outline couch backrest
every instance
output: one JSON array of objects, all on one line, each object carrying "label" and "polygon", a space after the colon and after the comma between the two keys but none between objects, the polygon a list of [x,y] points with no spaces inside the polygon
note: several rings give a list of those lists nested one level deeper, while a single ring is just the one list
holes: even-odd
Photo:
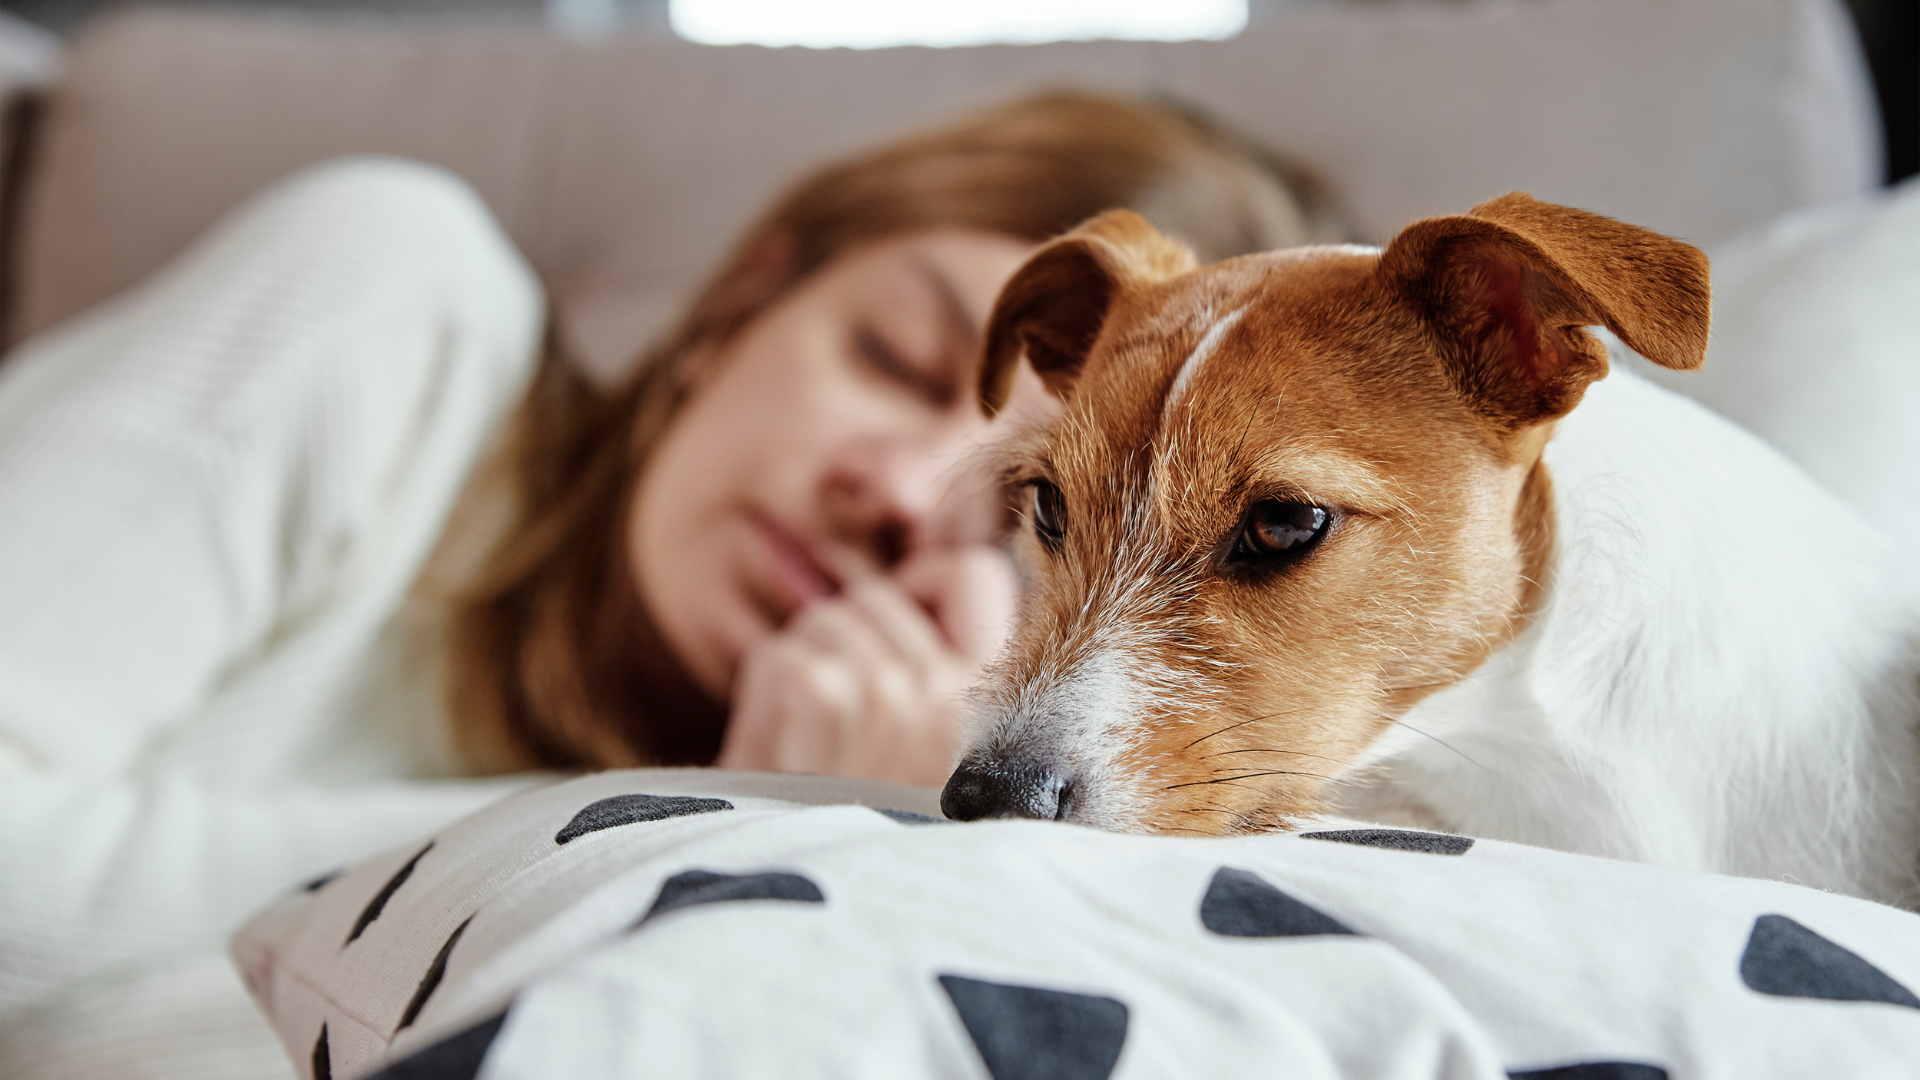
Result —
[{"label": "couch backrest", "polygon": [[1837,0],[1476,0],[1309,6],[1232,41],[853,51],[701,47],[643,38],[578,44],[526,29],[145,11],[104,21],[79,40],[45,109],[24,196],[14,333],[38,331],[140,280],[251,190],[305,163],[356,150],[407,154],[454,169],[474,184],[553,286],[565,322],[596,364],[617,364],[654,328],[746,219],[801,168],[946,113],[1042,85],[1074,84],[1174,94],[1313,165],[1340,195],[1363,234],[1379,239],[1418,215],[1459,210],[1512,188],[1597,210],[1700,242],[1797,206],[1858,192],[1878,181],[1880,144],[1862,67]]}]

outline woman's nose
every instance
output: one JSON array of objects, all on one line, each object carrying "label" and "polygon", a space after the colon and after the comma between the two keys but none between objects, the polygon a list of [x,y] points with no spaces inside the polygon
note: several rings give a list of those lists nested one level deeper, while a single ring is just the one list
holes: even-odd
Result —
[{"label": "woman's nose", "polygon": [[834,454],[822,483],[826,514],[843,539],[866,547],[883,567],[892,567],[919,547],[945,539],[947,533],[956,532],[952,519],[972,509],[955,505],[957,495],[970,485],[955,482],[965,476],[964,445],[952,445],[959,440],[872,438],[849,440]]}]

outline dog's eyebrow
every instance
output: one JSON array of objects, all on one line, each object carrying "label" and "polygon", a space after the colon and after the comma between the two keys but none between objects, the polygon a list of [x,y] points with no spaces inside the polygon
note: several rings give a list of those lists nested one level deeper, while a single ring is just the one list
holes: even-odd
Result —
[{"label": "dog's eyebrow", "polygon": [[993,474],[1003,483],[1017,483],[1034,476],[1043,476],[1053,472],[1046,435],[1042,429],[1030,428],[1011,432],[1004,437],[989,443],[983,454],[983,459]]},{"label": "dog's eyebrow", "polygon": [[1303,492],[1325,497],[1337,497],[1351,509],[1371,513],[1390,514],[1407,510],[1405,495],[1386,471],[1370,462],[1346,453],[1294,441],[1263,454],[1253,465],[1253,473],[1284,477],[1290,486],[1297,485]]}]

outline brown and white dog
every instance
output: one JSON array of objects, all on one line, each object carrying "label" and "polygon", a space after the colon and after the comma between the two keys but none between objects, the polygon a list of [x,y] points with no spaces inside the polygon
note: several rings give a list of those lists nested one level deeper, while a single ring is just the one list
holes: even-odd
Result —
[{"label": "brown and white dog", "polygon": [[991,317],[980,391],[990,413],[1003,402],[1021,355],[1066,406],[1058,420],[1011,443],[1003,473],[1030,501],[1019,548],[1028,591],[1010,648],[984,686],[966,751],[942,798],[949,817],[1049,817],[1119,830],[1219,834],[1292,827],[1328,810],[1677,866],[1795,880],[1899,903],[1915,900],[1920,831],[1916,618],[1890,545],[1768,447],[1681,397],[1610,367],[1596,324],[1657,365],[1685,370],[1703,363],[1709,328],[1708,263],[1694,248],[1633,226],[1516,194],[1402,230],[1386,248],[1322,247],[1253,255],[1206,267],[1131,212],[1106,213],[1041,249],[1006,286]]}]

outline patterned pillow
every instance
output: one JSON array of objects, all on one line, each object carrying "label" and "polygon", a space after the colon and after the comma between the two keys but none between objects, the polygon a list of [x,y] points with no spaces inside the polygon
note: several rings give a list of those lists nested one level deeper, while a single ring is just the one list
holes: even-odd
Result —
[{"label": "patterned pillow", "polygon": [[1804,1077],[1910,1074],[1920,1042],[1920,919],[1899,910],[1775,882],[1715,877],[1444,835],[1369,827],[1212,840],[1126,836],[1037,821],[952,824],[902,806],[811,806],[832,783],[708,773],[603,772],[513,796],[440,833],[312,885],[258,916],[233,942],[249,983],[306,1077],[489,1078],[728,1076],[1083,1078],[1221,1075],[1533,1078],[1643,1080],[1672,1076]]}]

